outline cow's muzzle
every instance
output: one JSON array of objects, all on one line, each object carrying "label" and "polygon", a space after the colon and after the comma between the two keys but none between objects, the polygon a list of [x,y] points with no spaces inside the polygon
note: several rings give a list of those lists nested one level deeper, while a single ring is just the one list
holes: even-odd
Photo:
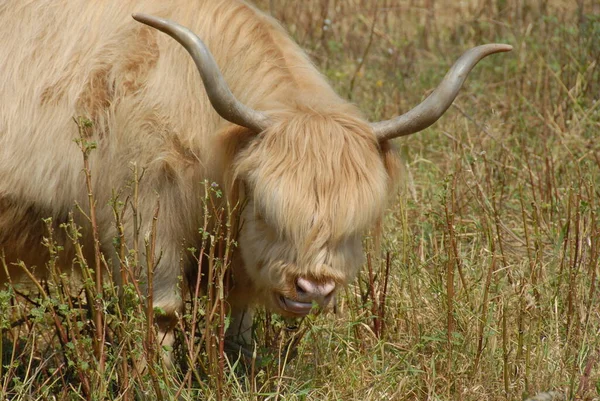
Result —
[{"label": "cow's muzzle", "polygon": [[296,298],[292,299],[283,295],[279,294],[277,300],[279,305],[282,310],[290,314],[298,316],[303,316],[307,315],[316,307],[316,309],[322,309],[326,307],[332,299],[335,292],[336,284],[332,281],[321,282],[300,277],[296,281]]}]

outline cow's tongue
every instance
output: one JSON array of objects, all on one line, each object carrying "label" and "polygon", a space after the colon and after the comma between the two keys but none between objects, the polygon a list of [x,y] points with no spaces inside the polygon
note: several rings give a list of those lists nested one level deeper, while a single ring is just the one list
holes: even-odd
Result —
[{"label": "cow's tongue", "polygon": [[285,310],[293,313],[302,315],[306,315],[310,313],[313,307],[312,303],[301,302],[295,301],[285,297],[281,296],[280,298],[280,302]]}]

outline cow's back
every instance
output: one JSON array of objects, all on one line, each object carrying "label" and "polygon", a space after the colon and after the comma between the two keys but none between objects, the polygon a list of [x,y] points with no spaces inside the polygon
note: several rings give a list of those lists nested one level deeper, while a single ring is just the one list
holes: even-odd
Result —
[{"label": "cow's back", "polygon": [[[0,27],[0,54],[10,56],[0,59],[0,69],[3,75],[0,87],[0,181],[0,194],[29,199],[54,208],[70,208],[74,199],[79,199],[81,156],[73,141],[78,135],[73,118],[80,116],[90,119],[94,124],[90,138],[98,142],[104,160],[113,159],[127,148],[138,147],[140,152],[151,152],[149,147],[134,143],[137,136],[154,145],[153,140],[161,141],[152,131],[168,128],[173,109],[177,109],[185,79],[178,74],[187,69],[182,67],[167,78],[158,78],[159,61],[167,51],[159,48],[157,35],[133,21],[130,16],[136,7],[125,1],[52,1],[16,2],[0,7],[0,17],[5,22]],[[139,7],[150,8],[150,12],[160,12],[157,8],[137,2]],[[161,92],[161,96],[148,96],[153,91]],[[95,160],[99,168],[105,167],[101,161]],[[171,94],[165,87],[173,88]],[[202,121],[207,126],[206,115]]]}]

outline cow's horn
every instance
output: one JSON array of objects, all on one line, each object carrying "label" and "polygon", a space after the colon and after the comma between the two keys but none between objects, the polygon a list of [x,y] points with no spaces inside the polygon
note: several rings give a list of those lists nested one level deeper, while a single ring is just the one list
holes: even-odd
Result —
[{"label": "cow's horn", "polygon": [[504,44],[489,44],[473,48],[464,53],[455,63],[448,72],[438,87],[419,105],[402,115],[390,120],[370,124],[379,141],[384,141],[418,132],[428,127],[438,120],[450,106],[457,95],[469,72],[479,61],[490,54],[512,50],[512,46]]},{"label": "cow's horn", "polygon": [[210,101],[215,110],[220,116],[229,121],[257,132],[261,132],[268,127],[269,123],[268,117],[263,113],[252,109],[243,104],[234,97],[223,77],[211,53],[198,36],[188,29],[172,21],[145,14],[136,13],[131,16],[136,20],[159,30],[169,35],[179,42],[191,55],[199,71]]}]

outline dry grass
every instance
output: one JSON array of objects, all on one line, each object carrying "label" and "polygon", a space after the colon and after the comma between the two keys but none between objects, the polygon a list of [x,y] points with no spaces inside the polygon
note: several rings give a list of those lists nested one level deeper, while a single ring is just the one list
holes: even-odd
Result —
[{"label": "dry grass", "polygon": [[[82,327],[73,338],[84,343],[59,345],[64,350],[79,348],[84,366],[60,368],[74,359],[61,359],[49,344],[58,344],[51,306],[29,306],[28,322],[4,337],[4,364],[12,357],[15,363],[0,372],[0,399],[152,399],[172,397],[181,386],[181,399],[314,400],[518,400],[541,391],[557,390],[570,399],[591,400],[600,398],[600,320],[598,281],[600,250],[600,141],[600,3],[594,0],[471,0],[467,1],[437,0],[264,0],[257,3],[283,23],[342,95],[354,100],[371,120],[392,117],[418,103],[439,81],[450,64],[468,47],[489,42],[506,42],[516,47],[512,53],[491,56],[476,68],[452,108],[439,123],[422,133],[396,142],[406,162],[406,186],[389,209],[381,239],[367,238],[369,262],[358,280],[338,302],[337,314],[306,318],[297,330],[286,330],[286,322],[264,313],[255,320],[264,361],[243,369],[219,365],[208,347],[203,360],[220,367],[161,371],[160,366],[153,375],[133,374],[126,384],[117,374],[123,372],[122,351],[109,353],[102,376],[95,375],[94,345]],[[147,353],[142,341],[145,331],[134,306],[124,306],[121,327],[113,321],[128,353]],[[25,313],[13,300],[22,298],[6,291],[0,292],[0,328],[8,327]],[[77,328],[76,304],[58,317]],[[199,339],[182,331],[183,354]],[[288,358],[284,348],[290,339],[296,344],[294,358]],[[86,384],[102,389],[80,397]],[[119,302],[112,298],[110,306],[118,309]]]}]

